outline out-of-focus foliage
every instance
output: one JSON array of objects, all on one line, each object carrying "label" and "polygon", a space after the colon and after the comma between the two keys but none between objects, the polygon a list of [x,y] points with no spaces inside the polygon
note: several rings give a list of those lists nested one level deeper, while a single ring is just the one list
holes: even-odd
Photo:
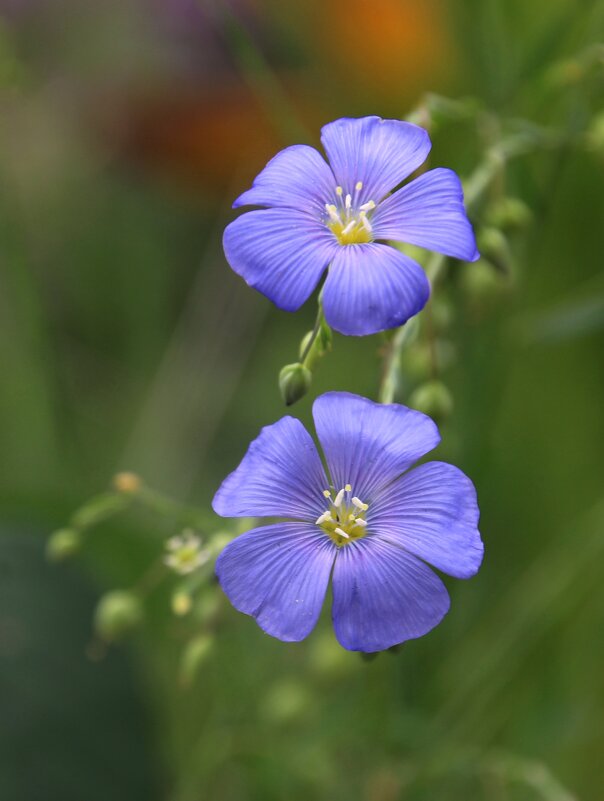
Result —
[{"label": "out-of-focus foliage", "polygon": [[[597,798],[604,783],[602,716],[604,498],[602,249],[604,207],[602,126],[604,9],[600,2],[471,0],[410,1],[144,0],[4,0],[0,36],[0,451],[2,455],[0,558],[1,790],[12,801],[90,799],[255,800],[298,799],[554,801]],[[210,512],[211,495],[259,428],[285,413],[277,385],[278,368],[300,357],[299,340],[313,326],[316,310],[310,302],[296,317],[277,311],[230,273],[220,250],[231,201],[278,148],[297,141],[318,144],[319,125],[342,115],[421,116],[426,93],[472,100],[432,108],[433,166],[449,165],[468,179],[495,141],[521,131],[557,132],[498,173],[474,213],[485,257],[476,264],[451,264],[393,374],[398,399],[439,405],[444,439],[437,456],[457,463],[476,481],[487,559],[472,584],[455,583],[452,612],[430,636],[366,661],[337,647],[326,618],[305,644],[272,641],[228,605],[211,582],[210,563],[186,577],[161,566],[165,540],[189,526],[207,536],[212,554],[232,536]],[[333,337],[332,350],[317,360],[310,391],[293,409],[307,424],[313,396],[328,389],[345,389],[375,397],[392,340]],[[93,624],[95,619],[126,621],[132,638],[125,645],[108,645]],[[140,498],[108,484],[112,475],[129,469],[144,477]],[[42,562],[48,536],[55,529],[54,558],[79,553],[69,564]]]}]

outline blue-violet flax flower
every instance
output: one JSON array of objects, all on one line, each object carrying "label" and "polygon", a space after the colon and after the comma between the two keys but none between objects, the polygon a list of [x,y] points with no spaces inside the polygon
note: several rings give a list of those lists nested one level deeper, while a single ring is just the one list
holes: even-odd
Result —
[{"label": "blue-violet flax flower", "polygon": [[365,335],[402,325],[425,306],[431,289],[424,271],[414,260],[386,242],[404,242],[471,262],[479,257],[472,227],[466,216],[460,179],[453,171],[443,168],[432,169],[390,194],[426,160],[432,144],[426,131],[415,124],[373,116],[358,119],[341,118],[322,127],[321,141],[329,159],[329,166],[317,150],[307,145],[294,145],[278,153],[254,180],[252,188],[242,194],[232,206],[256,205],[268,207],[246,212],[226,227],[223,241],[226,258],[233,270],[282,309],[295,312],[309,297],[329,265],[322,298],[327,324],[345,335]]},{"label": "blue-violet flax flower", "polygon": [[449,610],[449,596],[441,580],[426,564],[457,578],[469,578],[478,571],[484,551],[477,525],[479,514],[473,482],[456,467],[442,462],[429,462],[410,470],[413,463],[435,447],[440,439],[436,425],[428,416],[398,404],[382,405],[349,393],[331,392],[318,397],[313,406],[314,421],[327,466],[327,474],[313,440],[300,421],[288,416],[262,430],[235,471],[226,478],[213,499],[213,509],[221,516],[275,517],[284,520],[256,528],[234,539],[219,556],[215,569],[223,589],[236,609],[254,617],[264,632],[285,641],[301,641],[315,627],[332,574],[333,592],[332,616],[337,639],[347,649],[373,653],[428,633]]}]

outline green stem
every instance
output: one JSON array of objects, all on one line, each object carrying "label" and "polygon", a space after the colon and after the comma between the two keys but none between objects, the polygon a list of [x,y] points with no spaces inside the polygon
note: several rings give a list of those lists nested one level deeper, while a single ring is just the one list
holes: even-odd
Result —
[{"label": "green stem", "polygon": [[325,321],[323,309],[321,302],[319,301],[318,309],[315,324],[308,342],[300,358],[300,362],[311,371],[318,355],[313,348],[322,325]]},{"label": "green stem", "polygon": [[206,514],[196,507],[188,506],[181,503],[148,487],[143,486],[137,494],[137,499],[150,511],[158,514],[166,518],[172,519],[177,523],[185,527],[189,526],[195,529],[202,530],[212,524],[212,520]]},{"label": "green stem", "polygon": [[407,343],[413,339],[417,332],[417,318],[413,318],[404,325],[397,329],[386,352],[383,375],[378,395],[378,400],[380,403],[387,404],[394,402],[399,385],[400,377],[400,356],[403,349]]}]

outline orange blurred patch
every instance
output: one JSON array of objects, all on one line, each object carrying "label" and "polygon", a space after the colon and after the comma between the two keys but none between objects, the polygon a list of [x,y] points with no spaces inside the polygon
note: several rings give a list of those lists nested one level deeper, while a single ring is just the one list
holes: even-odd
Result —
[{"label": "orange blurred patch", "polygon": [[221,86],[215,88],[167,89],[143,97],[132,93],[127,97],[107,97],[95,103],[94,125],[113,152],[127,161],[155,174],[197,188],[213,191],[231,188],[234,181],[243,187],[282,145],[271,123],[251,92],[243,85]]},{"label": "orange blurred patch", "polygon": [[449,78],[454,60],[454,48],[447,32],[445,9],[441,0],[320,0],[315,10],[317,42],[321,45],[322,57],[331,63],[350,87],[359,86],[383,93],[394,93],[408,97],[435,77]]}]

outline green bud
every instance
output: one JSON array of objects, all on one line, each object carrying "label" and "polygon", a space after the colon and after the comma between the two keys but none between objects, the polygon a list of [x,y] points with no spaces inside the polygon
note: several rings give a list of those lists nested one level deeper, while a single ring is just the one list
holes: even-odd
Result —
[{"label": "green bud", "polygon": [[507,239],[500,229],[486,226],[479,231],[477,238],[478,248],[483,258],[486,259],[501,272],[507,275],[511,272],[512,257]]},{"label": "green bud", "polygon": [[[225,547],[233,540],[235,535],[233,533],[226,531],[218,531],[209,537],[207,546],[212,556],[216,556],[220,554]],[[246,518],[247,524],[245,528],[239,533],[243,533],[256,525],[255,519]]]},{"label": "green bud", "polygon": [[531,223],[533,215],[531,210],[525,202],[518,198],[512,197],[503,197],[493,203],[490,207],[487,214],[487,219],[489,226],[503,230],[515,230],[525,228]]},{"label": "green bud", "polygon": [[409,379],[415,382],[427,379],[432,373],[433,369],[431,352],[430,347],[427,343],[415,343],[401,354],[401,366],[403,374]]},{"label": "green bud", "polygon": [[191,685],[195,678],[199,670],[210,655],[213,644],[213,638],[207,634],[202,634],[191,639],[186,645],[181,657],[180,668],[180,679],[182,684],[187,687]]},{"label": "green bud", "polygon": [[81,544],[81,536],[79,532],[70,528],[65,528],[56,531],[51,535],[47,543],[46,550],[47,557],[50,561],[57,562],[69,558],[79,551]]},{"label": "green bud", "polygon": [[304,717],[307,712],[313,705],[313,699],[306,687],[300,682],[289,680],[285,680],[272,686],[264,699],[263,708],[264,715],[272,722],[284,724],[292,722]]},{"label": "green bud", "polygon": [[216,587],[210,587],[198,598],[195,604],[194,611],[195,620],[204,625],[212,622],[217,615],[220,609],[222,601],[222,595],[216,591]]},{"label": "green bud", "polygon": [[432,380],[420,386],[414,391],[409,399],[409,406],[428,415],[438,423],[449,417],[453,409],[453,399],[449,390],[440,380]]},{"label": "green bud", "polygon": [[326,319],[322,319],[319,331],[317,338],[321,348],[321,354],[324,354],[331,350],[333,339],[333,334],[332,330],[325,320]]},{"label": "green bud", "polygon": [[312,379],[312,374],[309,369],[300,363],[294,363],[283,367],[279,375],[279,386],[282,398],[287,406],[292,405],[304,396],[308,391],[310,387]]},{"label": "green bud", "polygon": [[104,520],[117,514],[126,508],[131,501],[126,495],[109,492],[94,497],[77,511],[76,511],[71,520],[72,525],[77,528],[84,529],[94,525]]},{"label": "green bud", "polygon": [[331,350],[333,337],[332,331],[323,318],[315,337],[314,329],[306,333],[301,341],[299,349],[299,359],[305,366],[312,370],[317,361],[324,356]]},{"label": "green bud", "polygon": [[435,366],[440,370],[445,370],[455,363],[456,353],[454,346],[449,340],[438,339],[432,344],[425,342],[416,342],[401,354],[401,365],[403,374],[415,383],[426,380],[433,375]]},{"label": "green bud", "polygon": [[461,276],[461,285],[464,292],[473,305],[480,307],[489,301],[501,295],[505,290],[509,289],[509,280],[504,278],[491,262],[484,259],[464,266]]},{"label": "green bud", "polygon": [[94,619],[96,629],[101,638],[109,642],[118,640],[141,623],[143,618],[143,609],[139,597],[131,591],[116,590],[107,593],[100,600],[96,609]]},{"label": "green bud", "polygon": [[131,471],[122,471],[114,475],[112,482],[114,488],[119,492],[127,494],[136,494],[141,490],[143,483],[140,477],[135,473]]},{"label": "green bud", "polygon": [[179,617],[187,615],[191,610],[193,603],[191,595],[184,589],[178,589],[172,594],[171,603],[172,612]]}]

